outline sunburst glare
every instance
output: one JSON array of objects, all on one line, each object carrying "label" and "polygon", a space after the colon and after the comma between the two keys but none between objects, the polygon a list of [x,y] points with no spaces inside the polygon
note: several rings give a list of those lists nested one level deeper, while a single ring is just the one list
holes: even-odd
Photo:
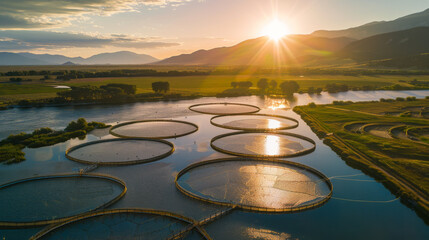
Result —
[{"label": "sunburst glare", "polygon": [[263,31],[263,35],[267,36],[271,39],[277,41],[282,38],[289,33],[288,26],[287,28],[286,24],[276,19],[277,20],[274,20],[267,25]]}]

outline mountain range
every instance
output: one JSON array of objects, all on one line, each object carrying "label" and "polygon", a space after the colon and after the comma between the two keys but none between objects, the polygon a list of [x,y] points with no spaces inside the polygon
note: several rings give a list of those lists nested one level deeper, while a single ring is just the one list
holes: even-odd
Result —
[{"label": "mountain range", "polygon": [[342,30],[332,30],[334,31],[322,30],[316,31],[312,33],[313,36],[333,38],[336,37],[346,37],[356,39],[361,39],[380,34],[391,32],[404,30],[413,28],[418,27],[429,27],[429,9],[426,9],[425,11],[409,15],[396,19],[392,21],[381,21],[373,22],[360,26]]},{"label": "mountain range", "polygon": [[309,35],[290,35],[277,41],[272,40],[267,37],[263,37],[247,40],[231,47],[225,47],[208,50],[200,50],[190,54],[184,54],[177,56],[171,57],[155,63],[161,65],[264,65],[268,66],[290,64],[298,64],[306,58],[310,56],[317,56],[331,55],[335,52],[343,48],[354,40],[347,38],[322,38]]},{"label": "mountain range", "polygon": [[353,42],[338,52],[337,55],[341,57],[348,58],[358,61],[378,60],[403,57],[417,55],[424,53],[429,53],[429,27],[418,27],[416,28],[400,31],[381,34],[377,35]]},{"label": "mountain range", "polygon": [[149,55],[143,54],[137,54],[132,52],[126,51],[119,51],[121,52],[107,53],[103,53],[92,56],[88,58],[76,57],[68,57],[61,55],[40,54],[26,53],[18,53],[0,52],[0,65],[60,65],[68,62],[68,65],[77,64],[103,65],[108,64],[146,64],[155,62],[160,60]]},{"label": "mountain range", "polygon": [[342,30],[328,31],[324,30],[316,31],[308,35],[289,35],[277,41],[272,40],[267,37],[262,37],[246,40],[233,46],[216,48],[208,50],[199,50],[192,53],[175,56],[160,60],[148,55],[124,51],[112,53],[101,53],[88,58],[76,57],[72,58],[60,55],[0,52],[0,65],[65,65],[88,64],[95,65],[116,64],[144,64],[167,65],[260,65],[268,66],[295,65],[304,65],[310,62],[320,62],[324,60],[349,59],[359,62],[397,58],[404,59],[413,56],[414,61],[422,61],[428,57],[424,54],[429,53],[429,9],[391,21],[373,22],[357,27]]}]

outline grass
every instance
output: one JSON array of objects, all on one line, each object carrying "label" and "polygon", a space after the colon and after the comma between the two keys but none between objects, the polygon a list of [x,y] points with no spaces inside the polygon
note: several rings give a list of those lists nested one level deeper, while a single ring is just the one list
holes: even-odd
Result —
[{"label": "grass", "polygon": [[[403,179],[422,192],[429,197],[429,179],[426,174],[429,172],[429,149],[428,145],[420,144],[410,140],[394,139],[389,139],[372,135],[368,133],[356,133],[350,132],[343,128],[344,125],[352,122],[381,123],[392,123],[392,124],[413,126],[417,125],[424,126],[429,126],[429,120],[424,118],[400,117],[382,115],[383,113],[412,106],[429,106],[429,99],[423,99],[419,100],[406,102],[397,101],[391,102],[374,102],[354,103],[340,106],[336,105],[304,106],[299,106],[294,109],[309,125],[319,136],[325,138],[325,142],[347,161],[352,162],[352,165],[356,165],[364,171],[372,173],[376,172],[374,166],[380,167],[388,172],[393,173]],[[348,146],[351,146],[361,153],[368,157],[371,161],[365,161],[354,154]],[[425,214],[429,214],[429,206],[425,206]],[[335,139],[335,136],[347,144],[342,144]],[[381,114],[379,116],[367,114],[364,112]],[[376,177],[380,177],[383,173],[378,172]],[[401,189],[407,194],[412,195],[405,189]],[[413,199],[419,202],[418,197],[414,197]],[[344,111],[340,109],[354,110],[352,111]],[[400,188],[398,184],[395,187]]]},{"label": "grass", "polygon": [[[152,92],[151,83],[158,81],[169,81],[171,92],[186,95],[191,95],[196,94],[204,96],[213,96],[230,88],[231,81],[252,81],[254,88],[260,78],[266,78],[270,80],[276,80],[279,84],[283,81],[288,80],[294,80],[298,82],[301,90],[305,92],[309,87],[322,88],[331,83],[346,84],[350,87],[361,87],[367,85],[373,86],[377,88],[387,88],[395,84],[399,84],[406,87],[413,87],[405,82],[416,78],[419,80],[429,80],[429,76],[390,76],[386,75],[378,76],[355,76],[333,75],[318,75],[298,76],[278,74],[240,74],[238,75],[223,75],[172,77],[139,77],[117,78],[101,78],[79,79],[64,81],[48,80],[44,82],[36,79],[32,81],[19,84],[5,83],[0,84],[0,102],[17,101],[24,99],[39,99],[54,96],[56,92],[65,90],[52,88],[52,85],[61,85],[74,86],[91,85],[98,86],[113,83],[123,83],[137,86],[137,93],[143,93]],[[99,67],[104,69],[103,65]]]}]

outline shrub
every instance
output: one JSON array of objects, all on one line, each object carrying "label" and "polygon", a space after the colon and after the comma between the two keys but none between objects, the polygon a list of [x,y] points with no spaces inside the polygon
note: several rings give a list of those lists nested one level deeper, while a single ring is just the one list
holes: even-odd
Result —
[{"label": "shrub", "polygon": [[88,128],[88,126],[87,121],[83,118],[79,118],[76,122],[74,121],[70,122],[66,128],[65,129],[66,132],[71,132],[79,130],[84,130]]}]

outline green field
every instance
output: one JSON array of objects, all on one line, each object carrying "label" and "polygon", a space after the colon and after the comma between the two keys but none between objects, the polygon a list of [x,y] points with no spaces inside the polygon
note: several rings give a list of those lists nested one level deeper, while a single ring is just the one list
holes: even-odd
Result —
[{"label": "green field", "polygon": [[[422,195],[426,200],[429,195],[429,179],[426,175],[429,171],[429,144],[416,138],[408,138],[405,133],[390,131],[393,126],[404,126],[403,129],[429,126],[429,120],[421,114],[415,114],[419,117],[405,117],[386,115],[386,113],[412,110],[421,113],[427,113],[429,106],[429,99],[411,101],[377,102],[352,103],[346,104],[311,106],[299,106],[294,109],[309,125],[319,136],[324,138],[326,143],[330,146],[350,164],[391,183],[395,184],[397,189],[402,191],[401,195],[410,196],[428,211],[429,206],[422,202]],[[411,188],[404,187],[396,181],[405,182]],[[357,125],[353,129],[350,124]],[[412,192],[410,188],[416,191]]]},{"label": "green field", "polygon": [[36,77],[34,76],[26,77],[34,80],[20,83],[8,83],[8,77],[0,77],[0,102],[11,102],[26,99],[37,99],[55,96],[55,93],[64,89],[53,89],[54,85],[78,86],[87,85],[91,85],[98,86],[110,83],[123,83],[137,86],[137,93],[143,93],[152,92],[151,86],[152,82],[161,81],[168,81],[170,84],[170,92],[179,94],[188,95],[196,94],[204,96],[214,96],[229,88],[232,81],[251,81],[254,89],[259,79],[264,78],[271,80],[276,80],[279,85],[282,81],[289,80],[294,80],[298,82],[300,86],[300,91],[305,91],[310,87],[318,88],[319,87],[323,88],[329,83],[348,84],[349,88],[366,86],[372,86],[381,89],[397,84],[407,87],[413,86],[405,82],[415,79],[429,81],[429,76],[391,76],[387,75],[377,76],[355,76],[333,75],[318,75],[300,76],[269,74],[255,74],[248,75],[244,74],[242,75],[227,75],[164,77],[141,77],[107,78],[99,78],[77,79],[66,81],[49,80],[43,81],[39,80],[40,76]]}]

